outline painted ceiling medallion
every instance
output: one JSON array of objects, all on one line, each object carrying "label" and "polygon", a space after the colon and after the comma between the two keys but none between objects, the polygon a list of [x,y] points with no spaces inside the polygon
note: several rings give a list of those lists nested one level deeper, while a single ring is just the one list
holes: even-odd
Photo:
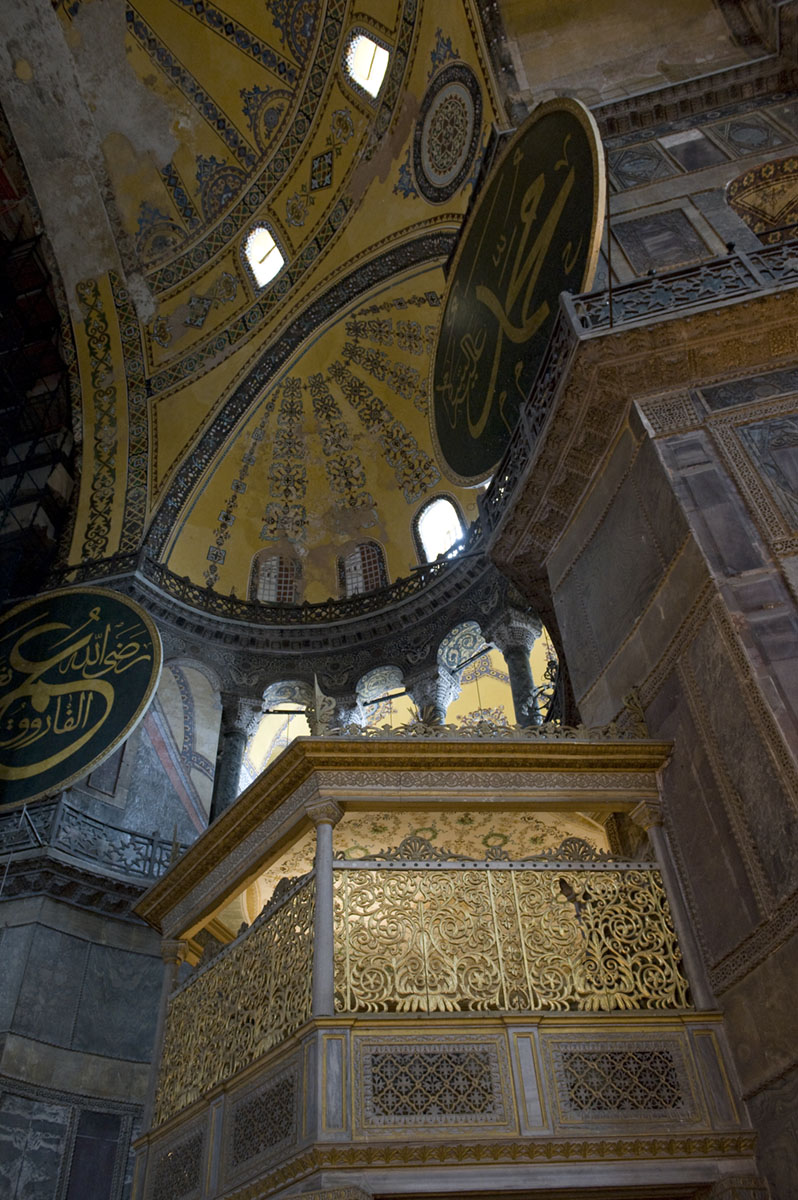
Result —
[{"label": "painted ceiling medallion", "polygon": [[414,136],[413,165],[419,191],[431,203],[441,203],[453,196],[467,178],[476,153],[481,131],[482,103],[480,88],[473,72],[464,64],[457,62],[449,65],[435,76],[424,98]]}]

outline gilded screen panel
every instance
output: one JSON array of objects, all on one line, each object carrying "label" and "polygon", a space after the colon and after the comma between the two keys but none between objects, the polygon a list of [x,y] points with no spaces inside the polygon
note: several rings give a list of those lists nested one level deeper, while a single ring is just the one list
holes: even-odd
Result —
[{"label": "gilded screen panel", "polygon": [[335,883],[336,957],[336,1009],[343,1012],[472,1011],[546,1011],[680,1008],[688,1005],[687,984],[680,967],[680,955],[661,880],[656,870],[551,871],[474,869],[458,870],[337,869]]},{"label": "gilded screen panel", "polygon": [[289,1036],[311,1016],[312,944],[315,882],[312,878],[260,923],[255,924],[172,997],[168,1010],[154,1122],[158,1125],[223,1081],[229,1078]]}]

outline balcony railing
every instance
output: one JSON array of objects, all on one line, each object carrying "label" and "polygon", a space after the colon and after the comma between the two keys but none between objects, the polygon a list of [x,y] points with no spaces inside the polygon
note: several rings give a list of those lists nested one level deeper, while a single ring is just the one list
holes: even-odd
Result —
[{"label": "balcony railing", "polygon": [[[374,860],[335,860],[328,895],[316,871],[285,887],[251,926],[172,994],[167,1020],[155,1118],[159,1125],[287,1039],[313,1015],[314,973],[334,979],[334,999],[328,1015],[425,1013],[502,1014],[682,1011],[690,1007],[679,947],[658,868],[649,862],[622,863],[574,838],[548,855],[520,860],[468,861],[435,849],[417,838]],[[334,918],[333,963],[321,961],[318,919],[332,905]]]},{"label": "balcony railing", "polygon": [[8,858],[18,853],[48,846],[81,860],[97,864],[118,874],[150,881],[164,874],[175,856],[185,850],[187,846],[161,838],[157,831],[149,835],[114,826],[83,813],[61,797],[0,815],[0,858]]},{"label": "balcony railing", "polygon": [[561,307],[544,358],[501,462],[480,505],[481,523],[488,539],[501,522],[532,455],[576,347],[581,340],[605,334],[615,329],[677,317],[685,313],[715,307],[723,303],[798,285],[798,239],[746,254],[739,252],[690,267],[631,282],[612,289],[573,296],[562,294]]}]

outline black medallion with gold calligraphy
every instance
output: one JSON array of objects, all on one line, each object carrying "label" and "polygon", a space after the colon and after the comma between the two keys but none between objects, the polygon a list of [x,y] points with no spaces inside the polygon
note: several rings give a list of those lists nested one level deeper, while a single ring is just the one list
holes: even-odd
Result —
[{"label": "black medallion with gold calligraphy", "polygon": [[88,774],[129,735],[149,704],[160,676],[162,654],[159,633],[148,616],[135,603],[114,592],[98,588],[61,590],[17,606],[0,620],[0,805],[17,805],[53,792]]},{"label": "black medallion with gold calligraphy", "polygon": [[604,164],[597,127],[586,107],[566,97],[541,105],[510,141],[482,191],[462,235],[451,273],[433,366],[431,420],[433,439],[442,469],[454,481],[472,485],[485,479],[499,462],[530,391],[551,334],[562,290],[578,293],[589,288],[598,258],[605,204]]}]

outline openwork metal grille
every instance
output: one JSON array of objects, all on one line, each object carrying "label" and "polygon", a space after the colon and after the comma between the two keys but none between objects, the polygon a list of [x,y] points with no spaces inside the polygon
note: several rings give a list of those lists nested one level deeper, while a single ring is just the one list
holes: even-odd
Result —
[{"label": "openwork metal grille", "polygon": [[[0,856],[48,845],[77,857],[99,863],[119,873],[135,877],[155,878],[165,873],[176,850],[172,841],[127,830],[89,816],[63,800],[42,801],[0,817]],[[177,846],[178,855],[187,848],[184,843]]]},{"label": "openwork metal grille", "polygon": [[682,1093],[672,1053],[668,1049],[640,1050],[562,1051],[562,1064],[570,1108],[581,1111],[643,1111],[672,1110],[682,1104]]},{"label": "openwork metal grille", "polygon": [[315,879],[308,879],[288,894],[277,907],[269,907],[251,927],[172,996],[168,1011],[154,1122],[158,1125],[224,1080],[230,1078],[276,1044],[282,1042],[311,1016],[312,943]]},{"label": "openwork metal grille", "polygon": [[151,1200],[181,1200],[199,1191],[203,1145],[203,1133],[199,1132],[191,1137],[165,1151],[159,1158],[155,1166],[153,1182],[150,1192]]},{"label": "openwork metal grille", "polygon": [[297,1081],[293,1073],[281,1077],[240,1102],[236,1107],[233,1123],[231,1162],[234,1167],[268,1151],[296,1140],[296,1099]]},{"label": "openwork metal grille", "polygon": [[373,1116],[390,1118],[392,1124],[403,1118],[414,1124],[422,1118],[493,1116],[496,1110],[494,1079],[495,1068],[488,1049],[475,1047],[453,1047],[440,1050],[409,1050],[393,1046],[372,1052],[369,1062],[371,1111]]},{"label": "openwork metal grille", "polygon": [[482,1011],[669,1009],[688,1007],[688,985],[681,971],[679,950],[659,872],[654,870],[528,869],[347,869],[337,864],[335,875],[335,955],[336,1009],[343,1012]]}]

